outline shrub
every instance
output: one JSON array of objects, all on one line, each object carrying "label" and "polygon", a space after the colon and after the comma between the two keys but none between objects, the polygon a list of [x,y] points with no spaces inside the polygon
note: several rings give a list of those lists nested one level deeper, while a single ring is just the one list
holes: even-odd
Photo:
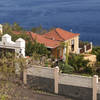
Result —
[{"label": "shrub", "polygon": [[58,65],[62,73],[66,73],[70,74],[74,72],[74,68],[71,66],[62,61],[61,63],[60,61]]},{"label": "shrub", "polygon": [[83,55],[74,54],[70,54],[69,57],[69,65],[73,66],[73,67],[75,71],[76,72],[80,72],[80,71],[85,69],[86,68],[87,68],[89,61],[88,60],[84,60]]},{"label": "shrub", "polygon": [[94,69],[89,66],[87,67],[85,67],[84,70],[85,73],[88,74],[92,75],[92,74],[96,72],[93,70]]},{"label": "shrub", "polygon": [[92,50],[92,54],[95,54],[97,58],[97,62],[99,62],[100,60],[100,46],[96,47],[95,46]]}]

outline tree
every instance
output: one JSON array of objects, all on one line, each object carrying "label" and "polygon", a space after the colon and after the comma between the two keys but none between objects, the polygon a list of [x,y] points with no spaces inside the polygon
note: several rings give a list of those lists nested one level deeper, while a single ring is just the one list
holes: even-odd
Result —
[{"label": "tree", "polygon": [[41,44],[39,43],[35,40],[34,39],[33,46],[33,52],[34,52],[41,55],[48,55],[49,51],[47,49],[44,44]]},{"label": "tree", "polygon": [[31,56],[34,54],[32,53],[36,53],[42,56],[45,55],[46,56],[50,53],[47,49],[44,44],[41,44],[37,42],[36,41],[35,39],[32,43],[32,41],[28,41],[26,44],[26,55]]},{"label": "tree", "polygon": [[69,65],[73,66],[73,67],[76,73],[77,72],[81,72],[79,71],[86,69],[84,68],[88,67],[89,60],[88,62],[88,60],[84,60],[83,55],[74,54],[70,54],[69,59]]},{"label": "tree", "polygon": [[6,34],[7,33],[8,34],[12,32],[12,28],[10,24],[9,23],[5,23],[4,25],[3,23],[3,33]]},{"label": "tree", "polygon": [[32,56],[33,52],[33,45],[32,41],[28,41],[27,43],[26,41],[26,51],[25,52],[27,56]]},{"label": "tree", "polygon": [[15,22],[12,26],[12,30],[15,31],[22,31],[23,29],[20,25]]},{"label": "tree", "polygon": [[97,59],[97,62],[100,62],[100,46],[96,46],[98,47],[93,47],[92,52],[92,54],[95,54]]},{"label": "tree", "polygon": [[47,31],[48,30],[44,29],[43,28],[41,25],[37,27],[33,27],[31,30],[32,32],[40,34],[46,33]]}]

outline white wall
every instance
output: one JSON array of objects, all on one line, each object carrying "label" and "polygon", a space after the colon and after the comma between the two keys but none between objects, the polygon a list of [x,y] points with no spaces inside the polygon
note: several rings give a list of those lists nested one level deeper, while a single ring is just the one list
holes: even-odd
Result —
[{"label": "white wall", "polygon": [[40,77],[49,78],[53,79],[54,77],[54,69],[53,68],[43,67],[39,66],[41,67],[35,65],[32,67],[27,69],[27,75],[31,75]]},{"label": "white wall", "polygon": [[64,74],[60,73],[59,78],[59,84],[69,85],[74,86],[85,87],[92,88],[92,78],[90,77],[88,77],[76,75]]},{"label": "white wall", "polygon": [[[67,85],[76,86],[83,87],[92,88],[92,82],[93,84],[92,79],[93,81],[92,77],[88,77],[76,75],[66,74],[59,73],[59,84]],[[27,75],[31,75],[41,77],[47,78],[54,79],[54,68],[42,67],[41,65],[40,67],[35,65],[34,66],[27,69]]]}]

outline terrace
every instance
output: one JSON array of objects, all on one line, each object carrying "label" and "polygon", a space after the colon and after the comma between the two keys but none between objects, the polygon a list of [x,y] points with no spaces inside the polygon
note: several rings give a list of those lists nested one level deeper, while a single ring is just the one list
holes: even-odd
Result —
[{"label": "terrace", "polygon": [[88,43],[90,42],[85,42],[79,41],[79,54],[88,53],[92,51],[92,42]]}]

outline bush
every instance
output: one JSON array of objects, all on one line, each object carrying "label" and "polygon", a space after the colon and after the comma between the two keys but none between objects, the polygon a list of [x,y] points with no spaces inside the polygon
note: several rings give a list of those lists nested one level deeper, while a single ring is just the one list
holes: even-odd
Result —
[{"label": "bush", "polygon": [[87,68],[89,61],[88,60],[84,60],[83,55],[74,54],[70,54],[68,60],[69,58],[69,65],[73,66],[73,67],[75,71],[76,72],[80,72],[85,69]]},{"label": "bush", "polygon": [[70,74],[74,72],[74,68],[71,66],[62,61],[63,62],[61,62],[58,64],[60,69],[62,73],[66,73]]},{"label": "bush", "polygon": [[92,54],[95,54],[97,58],[97,62],[99,62],[100,60],[100,46],[96,47],[95,46],[92,50]]},{"label": "bush", "polygon": [[85,73],[88,74],[92,75],[95,71],[93,69],[93,67],[92,69],[89,65],[88,67],[85,67],[84,70]]}]

